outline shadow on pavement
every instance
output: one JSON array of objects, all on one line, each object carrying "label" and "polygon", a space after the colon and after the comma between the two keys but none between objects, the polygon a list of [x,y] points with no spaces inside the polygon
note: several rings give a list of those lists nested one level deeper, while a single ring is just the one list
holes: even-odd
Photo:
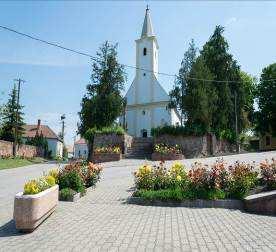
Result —
[{"label": "shadow on pavement", "polygon": [[11,220],[5,224],[4,225],[0,227],[0,237],[5,237],[16,236],[20,236],[25,234],[21,233],[16,229],[14,220]]}]

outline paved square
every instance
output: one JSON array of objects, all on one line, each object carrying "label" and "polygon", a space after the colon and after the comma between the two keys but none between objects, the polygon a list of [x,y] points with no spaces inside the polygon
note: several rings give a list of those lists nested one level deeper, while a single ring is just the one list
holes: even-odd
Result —
[{"label": "paved square", "polygon": [[[132,173],[143,160],[123,160],[116,163],[106,163],[102,180],[98,184],[97,188],[75,203],[65,202],[60,202],[56,211],[36,230],[30,234],[21,234],[16,231],[12,220],[13,202],[13,195],[22,189],[24,182],[29,179],[40,176],[42,172],[51,169],[53,165],[47,164],[0,171],[0,251],[276,251],[276,217],[250,214],[236,210],[197,208],[136,206],[127,204],[126,200],[132,193],[133,180]],[[237,159],[247,161],[260,161],[266,158],[276,157],[276,152],[268,152],[266,153],[244,154],[238,156],[228,156],[223,159],[233,162]],[[208,162],[213,162],[216,158],[209,158],[201,161]],[[184,164],[189,164],[195,160],[184,160]]]}]

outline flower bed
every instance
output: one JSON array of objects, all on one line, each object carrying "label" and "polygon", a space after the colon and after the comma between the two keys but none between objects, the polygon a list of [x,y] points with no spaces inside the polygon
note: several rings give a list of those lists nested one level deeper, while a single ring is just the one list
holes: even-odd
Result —
[{"label": "flower bed", "polygon": [[[275,159],[271,163],[267,161],[261,164],[261,172],[256,171],[255,165],[238,162],[228,167],[222,160],[217,160],[212,166],[204,165],[200,163],[195,163],[188,172],[180,162],[175,163],[167,170],[163,161],[157,166],[143,165],[134,173],[136,189],[133,195],[147,201],[165,201],[180,202],[184,200],[214,200],[233,199],[242,200],[251,192],[249,191],[260,185],[266,190],[270,190],[276,181],[276,176],[271,176],[275,171]],[[269,180],[265,174],[268,174]]]},{"label": "flower bed", "polygon": [[98,163],[114,161],[119,161],[122,157],[121,151],[120,147],[116,146],[109,146],[105,147],[98,147],[94,149],[92,160],[94,163]]},{"label": "flower bed", "polygon": [[57,205],[58,201],[58,185],[56,185],[56,179],[49,174],[36,180],[32,180],[26,183],[24,187],[24,192],[16,194],[14,202],[14,218],[17,229],[24,232],[31,232],[43,222],[55,209]]},{"label": "flower bed", "polygon": [[101,166],[94,164],[90,162],[81,162],[81,161],[66,165],[62,170],[58,172],[57,176],[58,182],[60,188],[59,197],[60,200],[69,201],[75,201],[81,197],[85,195],[87,189],[96,185],[96,184],[100,179],[100,175],[102,170]]},{"label": "flower bed", "polygon": [[171,146],[164,144],[156,144],[154,147],[154,151],[151,156],[152,160],[156,161],[160,160],[164,161],[165,160],[179,160],[184,159],[184,155],[183,155],[181,150],[179,146],[177,145]]}]

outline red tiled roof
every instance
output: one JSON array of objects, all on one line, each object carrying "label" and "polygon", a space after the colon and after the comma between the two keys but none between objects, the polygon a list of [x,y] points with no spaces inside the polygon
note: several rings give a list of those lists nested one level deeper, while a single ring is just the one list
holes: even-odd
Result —
[{"label": "red tiled roof", "polygon": [[80,138],[79,140],[74,143],[76,144],[87,144],[84,138]]},{"label": "red tiled roof", "polygon": [[24,125],[25,133],[24,131],[23,137],[28,138],[26,137],[31,138],[35,137],[36,133],[38,132],[39,136],[42,133],[43,136],[50,139],[58,139],[59,141],[59,137],[55,134],[53,130],[48,127],[50,126],[44,125],[40,125],[39,130],[37,130],[37,125]]}]

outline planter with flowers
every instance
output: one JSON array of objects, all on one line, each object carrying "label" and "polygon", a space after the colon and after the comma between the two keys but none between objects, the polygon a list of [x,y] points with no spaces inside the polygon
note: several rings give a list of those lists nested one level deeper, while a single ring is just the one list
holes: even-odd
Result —
[{"label": "planter with flowers", "polygon": [[[136,189],[129,203],[178,206],[195,207],[212,207],[225,208],[244,209],[253,212],[269,214],[276,214],[276,161],[262,163],[260,166],[261,172],[259,173],[257,168],[254,163],[252,164],[237,162],[229,166],[222,160],[218,160],[211,166],[195,162],[188,171],[179,161],[175,163],[167,169],[163,161],[157,166],[143,165],[134,173],[135,185]],[[262,193],[256,195],[256,190],[261,188]],[[247,197],[252,194],[256,196]]]},{"label": "planter with flowers", "polygon": [[102,171],[102,167],[96,164],[90,162],[78,161],[80,162],[75,162],[67,165],[59,171],[58,176],[58,182],[60,190],[59,195],[59,199],[65,201],[75,201],[86,194],[87,190],[93,188],[100,179],[101,171]]},{"label": "planter with flowers", "polygon": [[152,154],[152,160],[156,161],[165,160],[179,160],[184,159],[184,155],[183,155],[181,150],[179,146],[177,145],[171,146],[164,144],[155,144],[154,147],[154,151]]},{"label": "planter with flowers", "polygon": [[56,183],[56,179],[49,172],[49,174],[40,178],[36,180],[32,180],[26,183],[24,187],[24,192],[17,193],[14,200],[14,214],[13,214],[16,226],[16,228],[23,232],[31,232],[41,224],[55,209],[58,203],[58,194],[59,188]]},{"label": "planter with flowers", "polygon": [[96,147],[94,150],[92,159],[94,163],[98,163],[114,161],[119,161],[122,157],[122,153],[120,147],[116,146],[108,146],[104,147]]}]

